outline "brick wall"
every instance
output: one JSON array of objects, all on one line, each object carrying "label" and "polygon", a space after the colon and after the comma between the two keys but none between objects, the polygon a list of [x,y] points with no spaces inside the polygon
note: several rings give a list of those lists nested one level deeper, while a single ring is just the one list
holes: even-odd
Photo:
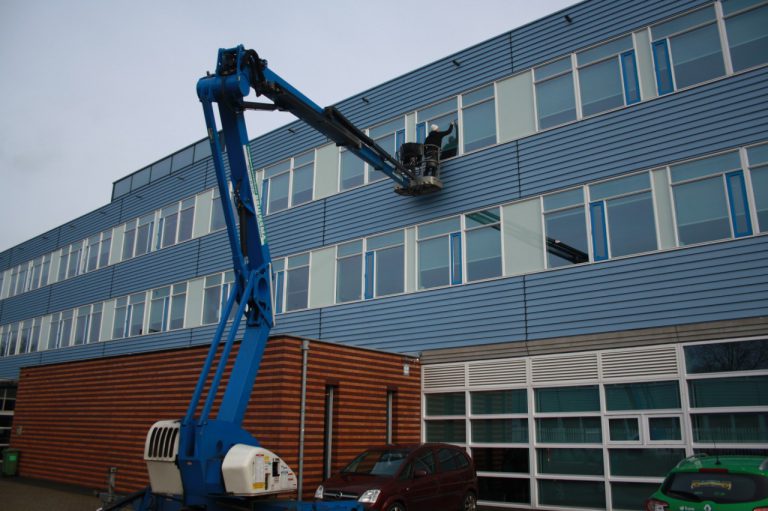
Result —
[{"label": "brick wall", "polygon": [[[25,368],[21,369],[11,445],[21,450],[19,475],[99,489],[105,489],[108,467],[118,467],[117,490],[123,493],[148,485],[147,473],[143,460],[143,447],[147,430],[156,420],[181,418],[185,412],[207,351],[204,346],[185,349]],[[363,448],[385,442],[387,391],[395,391],[394,442],[418,442],[420,433],[420,371],[417,361],[409,360],[410,375],[403,375],[404,356],[315,341],[311,341],[308,356],[308,377],[305,436],[304,497],[311,496],[322,477],[326,391],[328,385],[335,386],[333,460],[334,471],[339,469]],[[278,336],[269,340],[243,426],[265,446],[284,458],[294,470],[298,471],[299,427],[302,356],[302,339]]]}]

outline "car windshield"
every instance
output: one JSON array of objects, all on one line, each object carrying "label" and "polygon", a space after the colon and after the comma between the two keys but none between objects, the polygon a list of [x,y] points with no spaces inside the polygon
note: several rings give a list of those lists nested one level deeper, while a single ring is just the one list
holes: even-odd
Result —
[{"label": "car windshield", "polygon": [[363,474],[383,476],[394,476],[408,455],[410,451],[399,449],[386,449],[382,450],[368,450],[361,454],[346,467],[342,472],[346,473]]},{"label": "car windshield", "polygon": [[732,473],[704,472],[691,473],[687,472],[679,472],[671,475],[663,484],[662,491],[667,496],[692,502],[708,501],[725,504],[753,502],[768,498],[768,478],[759,475]]}]

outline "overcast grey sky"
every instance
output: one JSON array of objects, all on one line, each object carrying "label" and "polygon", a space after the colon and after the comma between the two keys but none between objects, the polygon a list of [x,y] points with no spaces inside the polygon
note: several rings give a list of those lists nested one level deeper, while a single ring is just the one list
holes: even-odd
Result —
[{"label": "overcast grey sky", "polygon": [[[113,182],[205,136],[205,124],[195,89],[197,79],[215,66],[217,48],[243,44],[258,51],[272,69],[321,106],[329,105],[448,55],[573,4],[576,0],[283,0],[279,2],[212,0],[0,0],[0,252],[109,203]],[[287,113],[252,113],[247,119],[251,138],[294,120]]]}]

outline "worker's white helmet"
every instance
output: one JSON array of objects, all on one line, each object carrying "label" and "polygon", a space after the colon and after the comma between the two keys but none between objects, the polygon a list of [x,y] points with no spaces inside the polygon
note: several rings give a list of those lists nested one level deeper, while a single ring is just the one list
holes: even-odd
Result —
[{"label": "worker's white helmet", "polygon": [[432,124],[430,128],[432,132],[433,131],[437,131],[439,130],[439,126],[436,124]]}]

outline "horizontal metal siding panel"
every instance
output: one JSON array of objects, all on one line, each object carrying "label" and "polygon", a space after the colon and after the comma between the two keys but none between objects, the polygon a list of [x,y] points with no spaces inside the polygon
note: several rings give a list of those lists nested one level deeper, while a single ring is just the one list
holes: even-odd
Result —
[{"label": "horizontal metal siding panel", "polygon": [[59,233],[58,244],[60,248],[71,243],[81,241],[104,230],[109,229],[120,223],[120,219],[121,205],[114,203],[110,204],[72,220],[59,227]]},{"label": "horizontal metal siding panel", "polygon": [[768,104],[764,99],[768,67],[639,105],[553,130],[520,141],[520,162],[523,197],[672,162],[765,139],[768,135]]},{"label": "horizontal metal siding panel", "polygon": [[217,272],[228,270],[232,268],[232,259],[228,237],[226,230],[221,230],[210,235],[200,238],[196,264],[196,275],[201,276],[208,275]]},{"label": "horizontal metal siding panel", "polygon": [[[50,286],[50,298],[47,304],[46,313],[57,312],[101,301],[111,297],[112,279],[115,268],[114,266],[77,276]],[[35,317],[34,313],[26,317]]]},{"label": "horizontal metal siding panel", "polygon": [[[542,63],[568,53],[635,30],[707,2],[707,0],[660,0],[639,2],[632,0],[598,0],[579,3],[511,32],[515,71],[519,71]],[[566,14],[571,18],[570,24],[565,18]]]},{"label": "horizontal metal siding panel", "polygon": [[326,143],[328,139],[323,135],[303,121],[297,120],[252,140],[249,147],[253,165],[257,169],[300,154],[305,151],[318,147]]},{"label": "horizontal metal siding panel", "polygon": [[394,193],[392,183],[387,180],[328,198],[325,243],[330,244],[388,230],[414,225],[426,221],[457,214],[457,212],[489,206],[516,199],[519,195],[516,159],[516,142],[498,146],[448,161],[443,165],[441,177],[445,187],[440,193],[418,197],[403,197]]},{"label": "horizontal metal siding panel", "polygon": [[558,336],[595,333],[710,321],[740,319],[768,314],[768,260],[765,256],[768,245],[768,236],[751,239],[698,247],[595,265],[589,267],[528,276],[526,280],[527,312],[529,339],[541,339]]},{"label": "horizontal metal siding panel", "polygon": [[307,204],[278,213],[266,216],[266,233],[272,257],[293,254],[324,245],[323,232],[323,227],[325,219],[325,199]]},{"label": "horizontal metal siding panel", "polygon": [[0,325],[6,324],[43,315],[49,312],[49,304],[51,300],[51,292],[52,286],[48,286],[43,288],[6,299],[1,302],[0,315]]},{"label": "horizontal metal siding panel", "polygon": [[111,296],[116,297],[138,291],[143,291],[160,286],[185,281],[197,275],[197,256],[200,245],[200,240],[196,239],[132,259],[114,266],[114,278]]},{"label": "horizontal metal siding panel", "polygon": [[456,346],[522,340],[525,335],[522,278],[499,280],[381,299],[371,302],[362,302],[332,307],[323,310],[322,321],[322,338],[334,342],[347,343],[362,347],[407,353],[419,352],[423,350]]},{"label": "horizontal metal siding panel", "polygon": [[324,313],[319,309],[311,310],[292,312],[278,316],[274,327],[271,334],[276,335],[282,334],[317,339],[321,339],[321,318]]},{"label": "horizontal metal siding panel", "polygon": [[103,353],[99,356],[108,357],[122,355],[160,351],[170,349],[190,347],[190,330],[179,330],[158,334],[141,336],[101,343],[103,347]]},{"label": "horizontal metal siding panel", "polygon": [[59,247],[58,243],[60,227],[42,234],[0,253],[0,272],[5,270],[34,259],[42,255],[51,253]]},{"label": "horizontal metal siding panel", "polygon": [[0,380],[6,379],[11,380],[18,380],[20,369],[24,367],[39,365],[42,363],[42,353],[38,352],[10,357],[0,357]]},{"label": "horizontal metal siding panel", "polygon": [[121,218],[112,225],[115,225],[145,215],[175,202],[195,195],[205,189],[205,175],[207,166],[204,160],[186,168],[139,188],[135,191],[118,199],[122,206]]},{"label": "horizontal metal siding panel", "polygon": [[103,356],[104,348],[104,343],[75,346],[59,349],[50,350],[41,352],[41,357],[40,364],[49,364],[91,359]]}]

